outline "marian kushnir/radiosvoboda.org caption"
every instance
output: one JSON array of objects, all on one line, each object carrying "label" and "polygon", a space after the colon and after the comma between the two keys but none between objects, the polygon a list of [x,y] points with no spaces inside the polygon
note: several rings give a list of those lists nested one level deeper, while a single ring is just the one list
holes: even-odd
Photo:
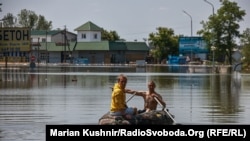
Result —
[{"label": "marian kushnir/radiosvoboda.org caption", "polygon": [[203,139],[223,137],[228,137],[233,138],[231,137],[242,139],[247,139],[249,135],[249,130],[250,126],[244,125],[211,125],[182,125],[160,126],[123,126],[125,125],[120,126],[114,125],[116,126],[90,125],[46,125],[46,141],[53,140],[58,137],[70,138],[74,139],[79,138],[99,136],[107,137],[114,136],[153,136],[176,137],[188,137],[192,138]]}]

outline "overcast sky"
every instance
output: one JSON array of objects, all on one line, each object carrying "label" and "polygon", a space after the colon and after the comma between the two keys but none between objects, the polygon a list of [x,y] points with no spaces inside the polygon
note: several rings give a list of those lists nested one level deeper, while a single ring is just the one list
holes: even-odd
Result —
[{"label": "overcast sky", "polygon": [[[143,38],[148,38],[148,35],[153,32],[157,32],[156,28],[161,26],[162,27],[172,28],[176,35],[182,34],[186,36],[191,36],[191,19],[192,18],[193,37],[197,35],[196,32],[202,28],[200,23],[202,20],[207,21],[208,17],[212,14],[212,6],[202,0],[0,0],[0,3],[2,3],[0,17],[1,18],[8,13],[11,13],[16,16],[23,9],[34,11],[38,15],[44,15],[47,21],[52,21],[53,29],[61,28],[62,30],[66,26],[67,30],[71,32],[76,33],[75,29],[85,23],[90,21],[103,28],[109,31],[116,31],[120,37],[128,41],[135,41],[133,40],[143,41]],[[246,29],[247,27],[250,28],[250,0],[236,0],[241,9],[246,11],[246,15],[243,22],[240,23],[241,27],[241,31]],[[207,0],[214,5],[215,13],[221,7],[219,0]],[[191,17],[183,12],[184,9]]]}]

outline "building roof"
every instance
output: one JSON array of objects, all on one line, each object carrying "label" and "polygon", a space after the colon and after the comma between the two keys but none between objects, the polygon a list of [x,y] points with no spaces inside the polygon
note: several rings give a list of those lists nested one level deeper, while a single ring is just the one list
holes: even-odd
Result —
[{"label": "building roof", "polygon": [[[64,30],[52,30],[48,31],[44,30],[31,30],[31,35],[38,35],[42,36],[43,34],[45,37],[47,31],[47,35],[55,35],[62,32]],[[76,35],[77,34],[73,33],[67,31],[67,33]]]},{"label": "building roof", "polygon": [[125,42],[109,42],[109,46],[110,50],[127,50],[127,48]]},{"label": "building roof", "polygon": [[46,51],[46,50],[50,52],[53,51],[72,51],[74,47],[75,43],[76,42],[70,42],[68,47],[68,45],[64,46],[65,45],[58,45],[54,42],[46,42],[48,43],[44,42],[41,42],[40,45],[39,49],[41,50],[39,51]]},{"label": "building roof", "polygon": [[70,42],[69,45],[64,46],[63,44],[59,45],[54,42],[47,42],[47,44],[43,42],[39,43],[41,44],[39,49],[42,50],[46,50],[47,47],[48,52],[49,51],[115,51],[119,50],[136,51],[148,51],[149,49],[145,42],[116,42],[102,41],[99,41],[95,42]]},{"label": "building roof", "polygon": [[[31,35],[46,35],[46,30],[31,30]],[[47,35],[53,35],[58,33],[62,31],[58,30],[50,30],[52,31],[47,31]]]},{"label": "building roof", "polygon": [[81,51],[85,50],[86,52],[86,50],[99,51],[108,51],[109,49],[109,42],[107,41],[99,41],[95,42],[78,42],[74,50],[77,51],[75,50]]},{"label": "building roof", "polygon": [[89,21],[84,24],[76,28],[75,31],[102,31],[102,28],[101,28],[90,21]]},{"label": "building roof", "polygon": [[145,42],[125,42],[127,49],[128,50],[135,50],[133,51],[140,50],[146,50],[144,51],[149,50],[149,48]]}]

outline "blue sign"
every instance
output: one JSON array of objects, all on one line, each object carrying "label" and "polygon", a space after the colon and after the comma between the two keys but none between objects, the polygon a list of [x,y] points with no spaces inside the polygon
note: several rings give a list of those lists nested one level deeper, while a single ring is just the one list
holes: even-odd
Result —
[{"label": "blue sign", "polygon": [[179,37],[179,53],[182,54],[189,53],[191,52],[195,54],[200,53],[208,53],[207,45],[205,41],[202,37]]}]

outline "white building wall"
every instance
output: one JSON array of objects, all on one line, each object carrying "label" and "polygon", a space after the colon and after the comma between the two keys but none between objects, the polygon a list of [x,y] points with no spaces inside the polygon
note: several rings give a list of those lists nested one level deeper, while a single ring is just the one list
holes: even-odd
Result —
[{"label": "white building wall", "polygon": [[[46,40],[46,36],[42,35],[32,35],[31,39],[32,37],[32,42],[38,42],[38,38],[39,38],[39,42],[42,42],[44,38],[45,42]],[[51,42],[51,36],[49,35],[47,35],[47,42]]]},{"label": "white building wall", "polygon": [[97,41],[101,41],[101,32],[99,31],[78,31],[77,34],[77,41],[80,42]]}]

